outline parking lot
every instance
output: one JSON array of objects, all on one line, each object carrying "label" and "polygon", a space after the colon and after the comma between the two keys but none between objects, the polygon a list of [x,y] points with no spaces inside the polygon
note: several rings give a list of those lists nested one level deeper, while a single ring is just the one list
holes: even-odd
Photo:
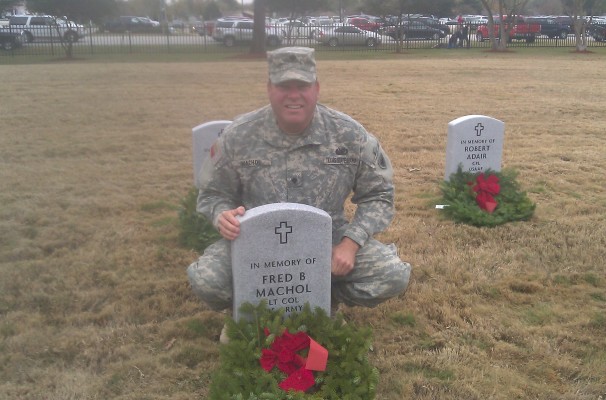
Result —
[{"label": "parking lot", "polygon": [[[196,53],[238,51],[248,51],[249,42],[236,43],[233,50],[228,48],[218,41],[209,36],[201,36],[195,33],[148,34],[118,33],[101,33],[93,29],[89,29],[84,37],[74,43],[74,55],[125,53],[183,53],[192,52]],[[63,52],[60,41],[56,40],[36,40],[30,43],[25,43],[22,48],[6,52],[0,52],[0,56],[37,55],[59,55]],[[514,41],[508,46],[541,47],[575,47],[575,35],[569,35],[565,38],[550,38],[540,34],[532,44],[524,41]],[[408,39],[401,42],[403,49],[427,49],[448,47],[448,42],[451,35],[437,39]],[[316,40],[306,37],[286,36],[280,45],[314,46],[320,51],[331,48],[324,46]],[[400,42],[387,35],[376,33],[372,34],[381,39],[380,44],[373,46],[372,50],[380,50],[395,51]],[[473,32],[469,36],[469,41],[465,42],[465,46],[473,47],[490,48],[490,40],[477,41]],[[371,50],[362,45],[360,46],[337,46],[341,49],[353,51],[366,51]],[[588,41],[588,47],[606,46],[606,41],[596,41],[589,36]]]}]

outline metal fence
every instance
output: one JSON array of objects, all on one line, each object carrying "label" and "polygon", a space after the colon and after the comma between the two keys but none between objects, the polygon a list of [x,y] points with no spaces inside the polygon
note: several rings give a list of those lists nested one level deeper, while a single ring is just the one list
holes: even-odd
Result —
[{"label": "metal fence", "polygon": [[[164,33],[134,33],[130,32],[118,33],[101,32],[93,25],[85,27],[85,35],[73,44],[73,57],[92,55],[128,54],[231,53],[244,53],[248,51],[250,43],[236,41],[234,45],[229,47],[207,35],[203,35],[187,30],[168,30]],[[319,51],[379,51],[394,52],[399,47],[403,49],[430,49],[456,47],[475,48],[491,48],[490,40],[478,40],[475,26],[469,25],[467,37],[453,45],[452,35],[458,27],[451,27],[451,32],[443,37],[427,39],[423,38],[407,38],[398,41],[384,33],[376,32],[372,34],[377,40],[373,46],[361,45],[353,45],[349,46],[338,43],[334,46],[323,44],[316,38],[298,34],[294,31],[286,32],[281,46],[292,45],[314,47]],[[25,55],[62,57],[65,52],[59,39],[55,36],[55,40],[44,40],[36,39],[32,42],[24,43],[22,47],[6,51],[0,50],[0,61]],[[565,37],[556,37],[552,38],[539,34],[531,40],[512,40],[507,47],[575,47],[576,43],[574,35],[570,34]],[[588,47],[606,47],[606,41],[588,37]]]}]

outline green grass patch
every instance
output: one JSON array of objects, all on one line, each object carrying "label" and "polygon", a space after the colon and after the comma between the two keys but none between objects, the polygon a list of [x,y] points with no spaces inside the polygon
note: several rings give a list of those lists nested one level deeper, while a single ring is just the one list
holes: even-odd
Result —
[{"label": "green grass patch", "polygon": [[412,327],[416,326],[416,321],[414,315],[413,315],[409,313],[403,314],[405,313],[395,313],[390,317],[392,321],[393,322],[398,325],[403,326],[407,326]]},{"label": "green grass patch", "polygon": [[0,337],[1,335],[3,339],[5,339],[12,336],[16,334],[16,330],[15,325],[9,322],[5,322],[0,325]]},{"label": "green grass patch", "polygon": [[599,287],[601,283],[601,281],[599,277],[595,274],[591,273],[588,273],[583,276],[584,281],[591,285],[595,287]]},{"label": "green grass patch", "polygon": [[499,298],[502,297],[502,293],[500,289],[496,287],[490,286],[484,286],[478,288],[478,292],[483,298],[494,300]]},{"label": "green grass patch", "polygon": [[186,327],[190,332],[194,334],[195,337],[203,337],[207,335],[208,333],[207,325],[204,324],[201,320],[197,319],[192,319],[187,322]]},{"label": "green grass patch", "polygon": [[568,287],[574,285],[573,281],[569,276],[563,275],[557,275],[553,277],[553,283],[559,286],[563,286]]},{"label": "green grass patch", "polygon": [[439,369],[410,362],[404,364],[402,369],[408,373],[413,374],[418,374],[423,376],[428,379],[437,379],[443,381],[450,381],[454,379],[455,375],[453,371],[448,369]]},{"label": "green grass patch", "polygon": [[161,200],[157,201],[151,202],[150,203],[146,203],[141,206],[141,210],[145,212],[154,212],[160,210],[168,209],[169,210],[175,210],[178,208],[175,206],[165,201]]},{"label": "green grass patch", "polygon": [[[65,59],[65,53],[58,44],[51,50],[30,45],[8,53],[0,53],[0,64],[40,64],[64,62],[69,63],[128,63],[151,62],[168,63],[191,62],[206,62],[264,60],[264,55],[248,57],[250,51],[248,46],[239,46],[228,48],[214,44],[206,46],[204,43],[182,44],[177,41],[158,41],[153,44],[145,45],[130,45],[126,43],[119,45],[78,46],[74,48],[74,59]],[[592,59],[606,55],[606,46],[592,46],[587,54],[574,54],[574,46],[564,47],[532,47],[516,44],[510,46],[510,52],[492,52],[486,42],[481,46],[458,50],[434,48],[435,42],[426,42],[421,48],[417,43],[406,46],[398,53],[394,44],[385,44],[374,49],[368,49],[364,47],[350,46],[335,49],[320,45],[314,45],[317,60],[381,60],[434,59],[439,60],[464,59],[503,58],[509,59],[533,57],[577,57]]]},{"label": "green grass patch", "polygon": [[185,365],[189,368],[193,368],[210,357],[216,357],[219,355],[212,351],[212,347],[210,350],[199,346],[194,346],[190,345],[185,347],[175,355],[173,357],[173,361],[179,364]]},{"label": "green grass patch", "polygon": [[589,325],[592,329],[602,330],[606,329],[606,314],[603,312],[595,312],[592,316]]},{"label": "green grass patch", "polygon": [[123,374],[119,372],[115,372],[117,373],[112,374],[105,385],[105,389],[109,391],[112,394],[117,395],[122,393],[125,382],[125,378]]},{"label": "green grass patch", "polygon": [[177,221],[176,217],[168,216],[170,217],[166,217],[154,220],[151,224],[154,227],[161,227],[170,226],[176,223]]},{"label": "green grass patch", "polygon": [[600,292],[595,292],[590,294],[590,297],[594,300],[602,302],[606,302],[606,295]]},{"label": "green grass patch", "polygon": [[426,333],[424,333],[417,339],[415,347],[422,350],[428,350],[432,351],[441,349],[446,346],[443,340],[435,339],[437,338],[432,337]]},{"label": "green grass patch", "polygon": [[540,303],[525,311],[523,318],[529,325],[538,326],[543,326],[548,324],[555,319],[556,315],[551,308],[549,304],[544,303]]}]

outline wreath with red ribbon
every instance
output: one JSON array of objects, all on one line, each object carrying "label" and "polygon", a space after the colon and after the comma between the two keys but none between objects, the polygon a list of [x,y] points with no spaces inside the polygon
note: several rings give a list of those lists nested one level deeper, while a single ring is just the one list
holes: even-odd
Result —
[{"label": "wreath with red ribbon", "polygon": [[491,227],[513,221],[527,220],[533,215],[536,205],[530,200],[525,192],[521,191],[516,181],[517,173],[512,170],[493,171],[489,170],[479,173],[463,172],[460,165],[456,173],[451,174],[448,180],[441,183],[442,198],[439,202],[444,205],[444,215],[458,222],[478,226],[487,226]]},{"label": "wreath with red ribbon", "polygon": [[[260,363],[263,369],[269,372],[275,367],[288,375],[278,386],[285,391],[292,390],[305,392],[315,385],[315,381],[313,371],[325,371],[328,355],[328,351],[312,339],[304,332],[299,332],[292,334],[286,329],[282,335],[276,338],[268,349],[262,349],[262,355],[260,359]],[[303,350],[307,350],[307,357],[303,357],[298,353]],[[265,327],[264,332],[266,336],[270,336],[270,330]]]},{"label": "wreath with red ribbon", "polygon": [[[472,189],[476,194],[476,202],[480,208],[490,213],[494,211],[498,204],[494,197],[499,194],[500,190],[499,179],[494,173],[485,178],[485,173],[481,173],[477,176],[475,185]],[[468,182],[468,185],[473,185],[473,182]]]},{"label": "wreath with red ribbon", "polygon": [[221,362],[219,369],[214,372],[210,388],[209,400],[232,400],[236,399],[251,400],[269,399],[310,400],[341,400],[345,398],[359,400],[371,400],[375,398],[379,372],[368,361],[368,352],[372,349],[370,328],[358,328],[352,323],[344,324],[341,314],[332,319],[320,307],[312,311],[307,303],[302,311],[285,317],[282,309],[270,310],[265,302],[258,305],[246,303],[239,310],[252,318],[235,321],[230,318],[226,320],[229,343],[220,346]]}]

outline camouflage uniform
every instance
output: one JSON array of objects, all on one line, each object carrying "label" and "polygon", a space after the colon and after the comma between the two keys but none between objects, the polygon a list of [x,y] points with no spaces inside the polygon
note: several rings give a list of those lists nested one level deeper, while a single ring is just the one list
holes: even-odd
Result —
[{"label": "camouflage uniform", "polygon": [[[332,299],[346,304],[372,307],[405,291],[408,284],[411,266],[399,259],[395,246],[383,244],[372,238],[374,234],[387,228],[393,217],[394,207],[393,203],[394,193],[391,164],[376,138],[369,133],[357,122],[344,114],[317,103],[312,121],[301,135],[288,136],[282,133],[269,105],[235,119],[223,132],[211,150],[211,156],[205,160],[200,177],[201,186],[196,209],[216,224],[221,212],[243,206],[248,209],[271,203],[288,202],[305,204],[325,210],[332,218],[334,246],[346,235],[361,246],[356,255],[354,269],[346,276],[332,278]],[[222,239],[207,248],[202,256],[188,267],[188,276],[195,293],[214,310],[232,307],[232,283],[229,241]],[[270,81],[294,79],[310,82],[315,81],[315,60],[309,56],[310,49],[285,48],[270,53]],[[344,204],[353,192],[351,201],[358,206],[352,221],[345,219]],[[297,64],[298,68],[288,68],[288,62]]]},{"label": "camouflage uniform", "polygon": [[[370,134],[358,123],[346,115],[318,104],[311,124],[303,135],[292,138],[286,137],[277,126],[270,105],[240,117],[227,127],[211,151],[212,155],[202,168],[201,183],[197,210],[215,222],[221,212],[243,205],[247,209],[271,203],[288,202],[307,204],[325,210],[333,219],[333,245],[338,244],[345,235],[361,245],[353,271],[345,277],[333,277],[333,298],[349,305],[373,306],[403,292],[408,284],[411,265],[400,260],[393,245],[387,246],[373,239],[372,235],[385,229],[393,217],[393,200],[392,167],[376,138]],[[207,248],[204,254],[187,269],[194,292],[213,309],[223,309],[231,306],[231,271],[229,241],[222,239]],[[347,222],[344,213],[344,203],[353,191],[351,201],[358,205],[353,221]]]}]

